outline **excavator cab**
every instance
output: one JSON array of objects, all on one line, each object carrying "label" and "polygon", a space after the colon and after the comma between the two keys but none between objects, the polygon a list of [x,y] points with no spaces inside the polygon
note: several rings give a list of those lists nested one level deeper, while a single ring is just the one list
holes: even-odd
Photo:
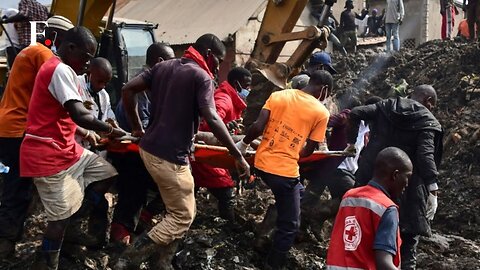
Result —
[{"label": "excavator cab", "polygon": [[107,85],[106,89],[110,96],[112,105],[115,106],[121,98],[121,89],[123,85],[142,71],[146,60],[146,52],[148,47],[155,42],[154,30],[157,26],[150,23],[143,22],[124,19],[115,18],[109,30],[104,30],[99,41],[99,47],[97,56],[103,57],[109,60],[113,69],[112,79]]},{"label": "excavator cab", "polygon": [[[91,30],[96,37],[99,44],[97,54],[97,56],[103,57],[109,60],[113,69],[113,74],[112,79],[105,89],[110,95],[112,106],[116,106],[121,96],[121,90],[122,86],[141,71],[145,62],[147,48],[155,41],[154,31],[158,26],[151,23],[119,18],[114,17],[116,4],[117,0],[53,0],[50,12],[54,15],[59,15],[67,17],[76,25],[81,25],[86,27]],[[104,16],[108,13],[108,17]]]}]

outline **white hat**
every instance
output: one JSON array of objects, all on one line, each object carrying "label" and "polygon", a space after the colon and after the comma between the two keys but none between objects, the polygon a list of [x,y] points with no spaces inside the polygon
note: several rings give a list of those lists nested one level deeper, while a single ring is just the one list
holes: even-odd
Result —
[{"label": "white hat", "polygon": [[67,18],[62,16],[56,15],[51,17],[47,20],[48,27],[50,28],[54,28],[62,30],[67,31],[73,28],[74,28],[74,26],[71,21]]}]

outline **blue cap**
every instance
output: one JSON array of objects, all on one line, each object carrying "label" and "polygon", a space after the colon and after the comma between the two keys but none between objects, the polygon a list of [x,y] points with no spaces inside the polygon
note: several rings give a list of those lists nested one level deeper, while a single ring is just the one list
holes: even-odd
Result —
[{"label": "blue cap", "polygon": [[311,65],[316,65],[321,64],[327,67],[328,71],[332,74],[337,74],[337,72],[333,67],[331,58],[329,54],[325,52],[317,52],[313,54],[312,54],[310,58],[309,63]]}]

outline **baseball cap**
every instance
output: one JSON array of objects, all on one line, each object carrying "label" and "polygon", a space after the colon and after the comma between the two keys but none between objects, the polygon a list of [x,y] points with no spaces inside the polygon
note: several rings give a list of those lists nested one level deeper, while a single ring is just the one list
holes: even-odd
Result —
[{"label": "baseball cap", "polygon": [[308,75],[304,74],[300,74],[293,77],[291,81],[291,85],[293,89],[302,89],[306,87],[308,85],[310,77]]},{"label": "baseball cap", "polygon": [[74,28],[74,26],[71,21],[67,18],[59,15],[54,15],[47,20],[48,27],[50,28],[54,28],[62,30],[67,31],[73,28]]},{"label": "baseball cap", "polygon": [[315,65],[322,64],[327,67],[329,72],[332,74],[337,74],[337,72],[333,67],[331,58],[329,54],[325,52],[317,52],[313,54],[312,54],[310,58],[309,63],[311,65]]}]

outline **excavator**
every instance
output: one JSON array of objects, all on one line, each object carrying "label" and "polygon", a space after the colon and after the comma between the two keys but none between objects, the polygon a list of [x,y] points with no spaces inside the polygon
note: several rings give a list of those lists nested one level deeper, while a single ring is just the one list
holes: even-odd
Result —
[{"label": "excavator", "polygon": [[[60,15],[68,18],[77,26],[84,26],[91,30],[97,38],[99,43],[97,55],[106,58],[111,62],[113,69],[113,77],[106,89],[110,96],[112,105],[116,105],[121,96],[121,88],[127,81],[135,76],[142,68],[145,63],[145,54],[148,47],[155,42],[154,30],[158,27],[152,23],[116,18],[114,17],[117,0],[52,0],[50,13],[54,15]],[[108,13],[108,17],[104,17]]]},{"label": "excavator", "polygon": [[[243,118],[243,124],[246,130],[256,120],[265,102],[272,92],[280,90],[283,88],[280,82],[286,82],[286,80],[296,74],[313,51],[317,48],[324,50],[327,46],[330,35],[330,29],[326,24],[332,7],[336,2],[336,0],[318,0],[314,1],[317,9],[321,10],[319,17],[319,22],[317,26],[312,25],[299,32],[292,32],[292,31],[302,12],[308,3],[308,0],[269,0],[267,6],[259,32],[250,59],[247,63],[246,67],[252,71],[252,82],[251,91],[247,99],[248,105]],[[276,63],[277,60],[283,48],[288,41],[302,40],[299,45],[289,59],[284,63]]]},{"label": "excavator", "polygon": [[[117,4],[117,0],[53,0],[51,6],[50,13],[53,15],[60,15],[69,19],[77,26],[84,26],[91,30],[97,38],[99,46],[98,47],[97,55],[106,58],[111,62],[113,69],[113,74],[112,79],[106,88],[110,95],[112,104],[116,105],[121,95],[121,88],[127,81],[135,76],[142,68],[145,62],[145,56],[147,48],[155,41],[154,30],[158,27],[152,23],[116,18],[114,16],[115,8]],[[0,63],[0,73],[4,79],[7,70],[7,66]],[[104,17],[108,13],[108,17]]]},{"label": "excavator", "polygon": [[[116,104],[120,97],[121,87],[139,71],[144,63],[146,50],[155,40],[154,30],[158,27],[151,23],[115,18],[114,16],[117,0],[52,0],[50,14],[59,15],[69,18],[76,25],[81,25],[90,29],[99,41],[98,55],[106,58],[111,62],[114,69],[112,81],[107,85],[107,90],[111,96],[112,104]],[[325,25],[330,11],[336,0],[309,0],[315,3],[317,11],[321,9],[318,26],[310,26],[299,32],[291,32],[309,1],[305,0],[269,0],[261,26],[249,62],[251,66],[257,67],[261,70],[272,71],[284,80],[293,76],[316,48],[325,49],[330,35],[330,29]],[[246,128],[255,121],[261,108],[271,92],[281,89],[276,84],[272,83],[272,76],[267,77],[255,73],[251,93],[248,98],[249,106],[246,111],[244,122]],[[281,64],[276,62],[286,42],[300,40],[302,41],[288,60]],[[103,17],[109,11],[108,18]],[[266,72],[267,75],[273,72]]]}]

